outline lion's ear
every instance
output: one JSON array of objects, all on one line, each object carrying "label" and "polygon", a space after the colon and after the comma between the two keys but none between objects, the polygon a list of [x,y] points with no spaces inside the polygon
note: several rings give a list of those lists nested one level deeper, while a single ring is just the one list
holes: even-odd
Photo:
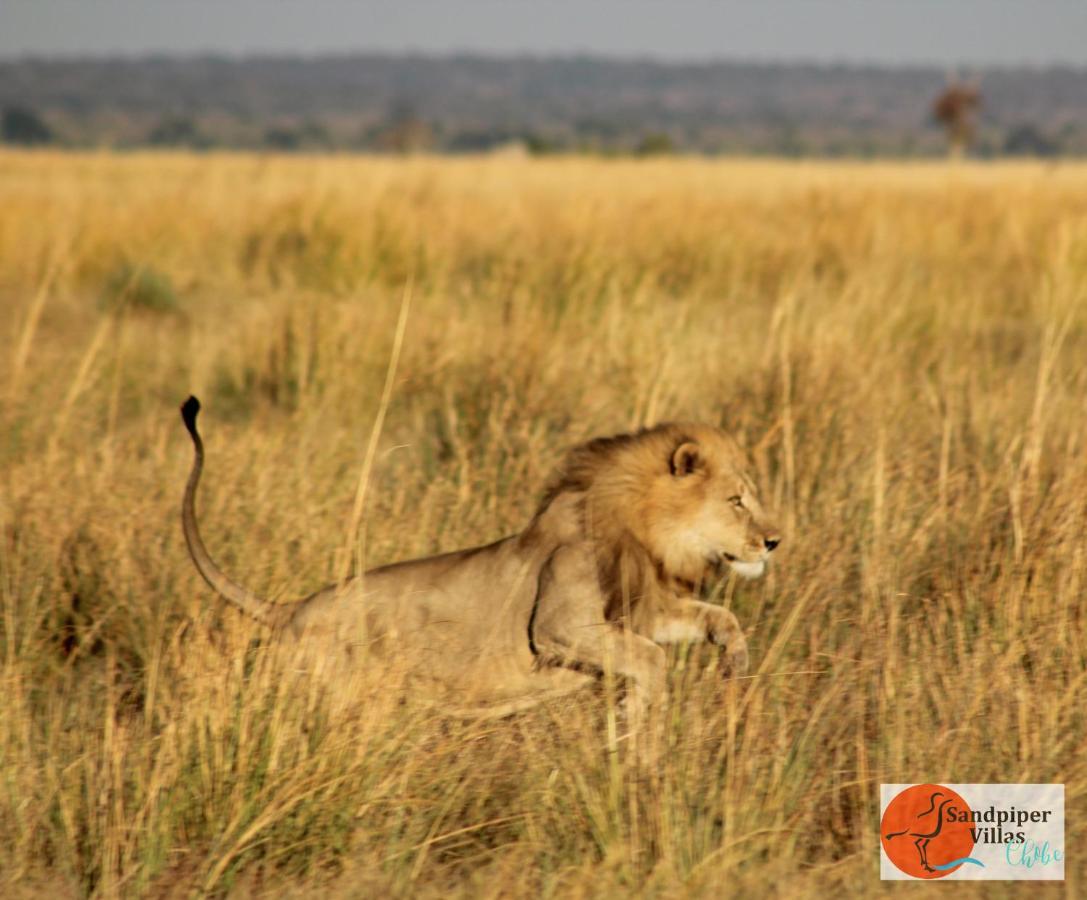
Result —
[{"label": "lion's ear", "polygon": [[670,461],[670,469],[673,476],[680,477],[688,476],[703,468],[704,462],[699,446],[695,442],[685,441],[674,450]]}]

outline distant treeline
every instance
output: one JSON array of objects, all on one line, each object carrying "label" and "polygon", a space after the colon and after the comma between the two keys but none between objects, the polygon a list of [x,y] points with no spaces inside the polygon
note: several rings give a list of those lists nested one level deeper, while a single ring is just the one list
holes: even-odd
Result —
[{"label": "distant treeline", "polygon": [[[530,153],[579,152],[654,154],[672,152],[874,156],[932,155],[945,152],[944,134],[931,118],[932,101],[945,85],[948,74],[935,68],[733,63],[677,64],[578,57],[569,58],[351,55],[316,58],[154,57],[118,60],[23,60],[0,62],[0,138],[8,144],[129,147],[244,148],[285,151],[360,150],[383,152],[485,152],[507,147]],[[1087,154],[1087,68],[991,68],[970,73],[979,83],[983,101],[972,152],[984,156],[1019,154],[1047,156]]]}]

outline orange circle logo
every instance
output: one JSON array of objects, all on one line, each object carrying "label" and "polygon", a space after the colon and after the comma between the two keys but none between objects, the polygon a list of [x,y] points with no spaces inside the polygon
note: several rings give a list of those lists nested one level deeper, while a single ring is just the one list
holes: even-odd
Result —
[{"label": "orange circle logo", "polygon": [[892,799],[882,817],[880,834],[883,850],[898,869],[911,876],[924,879],[941,878],[957,870],[970,855],[975,843],[971,830],[969,806],[960,795],[946,787],[933,784],[921,784],[904,789]]}]

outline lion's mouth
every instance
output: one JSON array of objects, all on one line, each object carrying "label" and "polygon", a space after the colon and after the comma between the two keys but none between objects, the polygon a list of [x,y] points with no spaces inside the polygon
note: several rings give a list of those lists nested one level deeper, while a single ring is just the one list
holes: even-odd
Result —
[{"label": "lion's mouth", "polygon": [[765,572],[766,565],[765,560],[761,559],[752,561],[742,560],[730,553],[720,551],[709,561],[719,573],[727,567],[740,576],[746,578],[757,578]]},{"label": "lion's mouth", "polygon": [[766,563],[762,560],[751,562],[737,560],[729,563],[730,568],[737,574],[744,578],[751,579],[761,577],[764,573],[766,569]]}]

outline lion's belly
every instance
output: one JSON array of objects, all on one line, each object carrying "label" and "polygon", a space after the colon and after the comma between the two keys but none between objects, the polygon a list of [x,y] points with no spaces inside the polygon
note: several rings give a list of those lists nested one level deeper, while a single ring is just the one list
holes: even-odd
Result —
[{"label": "lion's belly", "polygon": [[508,540],[481,549],[374,570],[339,594],[329,591],[315,598],[295,619],[295,629],[304,644],[332,631],[336,636],[327,643],[350,647],[352,657],[365,665],[395,665],[417,675],[442,682],[467,698],[486,694],[498,698],[523,694],[562,680],[537,673],[527,630],[536,592],[538,565],[518,554],[515,540]]},{"label": "lion's belly", "polygon": [[448,688],[443,695],[444,705],[447,710],[468,718],[484,718],[499,717],[531,708],[540,704],[584,690],[597,683],[597,679],[589,674],[558,668],[513,673],[511,677],[496,679],[492,676],[485,676],[476,681],[467,681],[452,685],[441,682],[436,685],[437,689]]}]

